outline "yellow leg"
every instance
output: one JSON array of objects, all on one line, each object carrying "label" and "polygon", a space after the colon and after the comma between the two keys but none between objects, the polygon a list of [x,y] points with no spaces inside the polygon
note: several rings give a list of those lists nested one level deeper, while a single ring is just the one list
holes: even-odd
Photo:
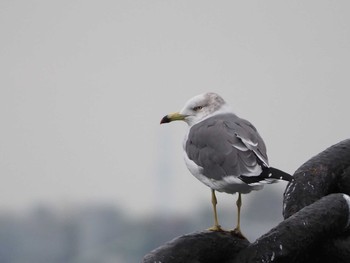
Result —
[{"label": "yellow leg", "polygon": [[235,229],[235,231],[241,232],[240,229],[240,214],[242,202],[241,197],[241,193],[238,193],[238,198],[236,202],[237,208],[237,225]]},{"label": "yellow leg", "polygon": [[212,197],[212,201],[214,216],[214,226],[208,229],[208,230],[213,231],[222,231],[222,229],[220,225],[219,226],[217,211],[216,209],[217,201],[215,193],[215,190],[211,189]]},{"label": "yellow leg", "polygon": [[234,233],[242,238],[246,239],[244,235],[241,233],[240,224],[240,216],[242,201],[241,197],[241,193],[238,193],[238,198],[236,202],[237,208],[237,225],[235,229],[233,231]]}]

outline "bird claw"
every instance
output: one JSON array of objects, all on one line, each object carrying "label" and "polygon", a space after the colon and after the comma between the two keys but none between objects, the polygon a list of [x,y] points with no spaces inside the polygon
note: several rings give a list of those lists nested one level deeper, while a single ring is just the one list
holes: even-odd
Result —
[{"label": "bird claw", "polygon": [[240,229],[241,228],[236,228],[230,231],[233,235],[237,236],[242,239],[246,239],[247,241],[247,239],[242,233]]},{"label": "bird claw", "polygon": [[209,231],[218,231],[221,232],[219,231],[223,232],[224,231],[221,227],[220,225],[215,225],[207,229]]}]

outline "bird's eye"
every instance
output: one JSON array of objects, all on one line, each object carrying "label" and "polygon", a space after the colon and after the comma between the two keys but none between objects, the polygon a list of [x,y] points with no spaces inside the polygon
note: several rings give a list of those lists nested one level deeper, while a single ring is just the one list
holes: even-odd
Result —
[{"label": "bird's eye", "polygon": [[195,111],[198,111],[202,109],[204,107],[202,106],[197,106],[193,107],[194,112]]}]

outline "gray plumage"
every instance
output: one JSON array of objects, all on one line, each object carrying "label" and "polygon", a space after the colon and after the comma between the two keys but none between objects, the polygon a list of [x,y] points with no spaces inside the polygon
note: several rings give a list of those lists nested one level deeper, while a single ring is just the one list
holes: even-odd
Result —
[{"label": "gray plumage", "polygon": [[[233,114],[220,114],[204,120],[191,127],[186,143],[185,150],[188,157],[198,165],[203,168],[203,175],[214,180],[220,180],[224,177],[232,175],[237,176],[245,175],[246,176],[259,176],[261,172],[261,162],[268,166],[268,159],[266,153],[266,147],[261,137],[253,125],[247,121],[238,117]],[[260,171],[255,175],[254,171]]]}]

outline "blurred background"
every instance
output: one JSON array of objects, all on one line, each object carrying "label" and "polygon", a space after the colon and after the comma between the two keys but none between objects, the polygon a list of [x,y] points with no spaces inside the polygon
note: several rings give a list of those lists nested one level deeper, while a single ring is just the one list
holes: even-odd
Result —
[{"label": "blurred background", "polygon": [[[307,160],[327,147],[349,137],[350,53],[350,2],[321,0],[307,1],[189,1],[149,0],[87,1],[1,0],[0,5],[0,215],[0,263],[18,263],[139,262],[144,254],[176,236],[208,228],[213,223],[209,189],[187,172],[182,155],[182,141],[187,128],[185,122],[159,126],[160,119],[168,113],[180,110],[186,101],[195,95],[209,91],[218,92],[230,104],[238,115],[251,121],[258,129],[267,144],[270,164],[291,173]],[[243,196],[242,230],[251,242],[282,221],[282,198],[286,182],[266,186],[264,190]],[[225,229],[234,228],[236,221],[236,196],[218,193],[219,220]]]}]

